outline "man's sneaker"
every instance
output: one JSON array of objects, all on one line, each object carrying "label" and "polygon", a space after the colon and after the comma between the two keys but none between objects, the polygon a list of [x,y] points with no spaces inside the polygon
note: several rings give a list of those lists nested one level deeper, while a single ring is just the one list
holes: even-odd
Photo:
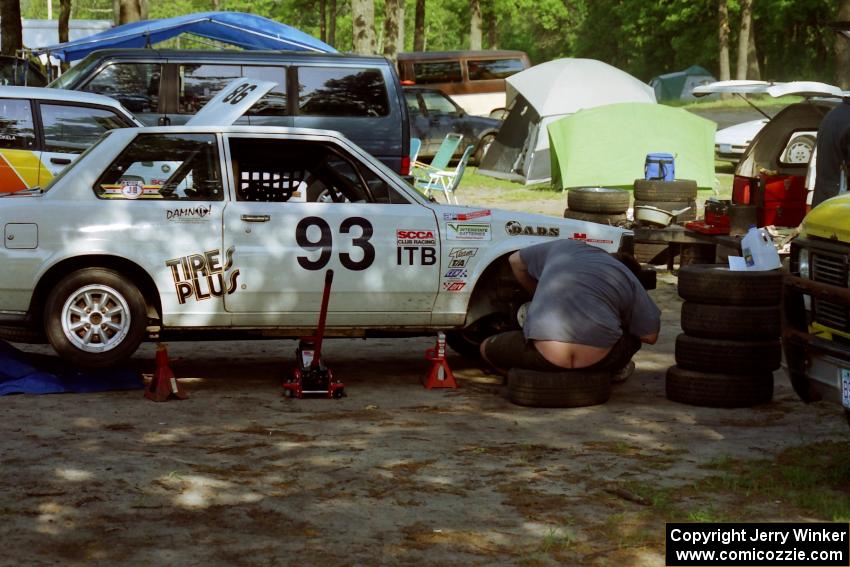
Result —
[{"label": "man's sneaker", "polygon": [[612,375],[612,383],[618,384],[624,382],[634,373],[635,369],[635,364],[632,360],[627,365],[617,372]]}]

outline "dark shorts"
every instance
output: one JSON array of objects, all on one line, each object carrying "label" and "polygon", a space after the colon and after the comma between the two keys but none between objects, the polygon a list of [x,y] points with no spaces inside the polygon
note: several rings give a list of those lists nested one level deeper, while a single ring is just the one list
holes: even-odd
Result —
[{"label": "dark shorts", "polygon": [[573,369],[563,368],[553,364],[544,358],[536,348],[531,341],[526,341],[522,331],[510,331],[487,338],[484,344],[484,353],[488,361],[496,367],[505,370],[513,368],[520,368],[545,372],[562,372],[574,370],[587,371],[616,372],[625,367],[641,347],[640,339],[625,332],[604,358],[591,366]]}]

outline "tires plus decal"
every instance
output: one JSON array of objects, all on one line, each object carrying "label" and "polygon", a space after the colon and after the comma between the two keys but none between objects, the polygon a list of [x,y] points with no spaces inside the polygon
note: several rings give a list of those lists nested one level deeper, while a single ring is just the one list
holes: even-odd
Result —
[{"label": "tires plus decal", "polygon": [[446,222],[447,231],[446,232],[448,240],[491,240],[490,223],[458,223]]},{"label": "tires plus decal", "polygon": [[211,250],[198,254],[194,254],[173,259],[166,260],[165,265],[170,268],[178,298],[179,304],[185,304],[188,299],[193,298],[197,301],[233,294],[237,287],[237,279],[240,273],[239,269],[233,270],[228,276],[227,272],[232,268],[234,247],[230,247],[225,252],[225,259],[222,265],[220,249]]},{"label": "tires plus decal", "polygon": [[[333,236],[331,228],[325,220],[319,217],[312,216],[301,219],[296,228],[296,241],[299,246],[310,252],[320,251],[318,257],[314,259],[308,256],[298,256],[297,261],[302,268],[313,271],[323,269],[330,261],[332,255],[333,241]],[[351,244],[362,251],[362,258],[357,260],[353,259],[351,254],[343,251],[338,254],[340,262],[345,268],[354,271],[361,271],[367,269],[375,260],[375,247],[369,242],[373,234],[373,226],[367,219],[360,217],[350,217],[342,221],[338,230],[341,235],[349,234],[355,228],[359,228],[360,236],[351,236]],[[319,231],[319,240],[311,240],[307,234],[313,228]]]},{"label": "tires plus decal", "polygon": [[397,239],[397,265],[417,265],[428,266],[436,264],[436,236],[432,230],[402,230],[400,229],[396,231]]},{"label": "tires plus decal", "polygon": [[208,205],[196,206],[198,207],[169,209],[165,211],[166,220],[180,222],[201,222],[208,218],[212,212],[212,207]]},{"label": "tires plus decal", "polygon": [[465,213],[444,213],[443,216],[444,220],[449,221],[465,221],[483,217],[490,216],[492,212],[489,210],[482,210]]},{"label": "tires plus decal", "polygon": [[508,235],[513,236],[526,235],[537,236],[558,237],[560,234],[560,229],[557,227],[535,226],[524,226],[517,221],[508,221],[505,226],[505,229]]}]

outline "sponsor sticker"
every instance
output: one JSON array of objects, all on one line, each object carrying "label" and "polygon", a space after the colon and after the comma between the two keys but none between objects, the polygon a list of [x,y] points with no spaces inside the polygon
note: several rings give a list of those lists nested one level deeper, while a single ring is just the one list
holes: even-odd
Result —
[{"label": "sponsor sticker", "polygon": [[444,213],[443,216],[444,220],[449,221],[462,221],[473,220],[477,218],[487,217],[491,215],[491,210],[480,210],[476,211],[461,213]]},{"label": "sponsor sticker", "polygon": [[555,237],[559,237],[560,233],[560,229],[557,227],[529,225],[524,225],[517,221],[508,221],[505,226],[506,233],[511,236],[534,236]]},{"label": "sponsor sticker", "polygon": [[397,230],[397,246],[436,246],[436,237],[433,231],[429,230]]},{"label": "sponsor sticker", "polygon": [[433,230],[402,230],[400,229],[396,231],[397,239],[397,266],[405,265],[412,266],[416,265],[427,266],[435,265],[437,262],[436,247],[437,239]]},{"label": "sponsor sticker", "polygon": [[223,260],[221,256],[221,249],[216,249],[167,260],[164,264],[170,269],[179,303],[184,305],[188,299],[200,301],[232,294],[237,290],[237,280],[240,273],[239,269],[232,270],[235,247],[230,247],[225,252]]},{"label": "sponsor sticker", "polygon": [[448,292],[459,292],[463,290],[466,286],[466,281],[461,281],[456,280],[452,281],[448,281],[443,283],[443,289]]},{"label": "sponsor sticker", "polygon": [[121,193],[125,198],[135,200],[142,196],[143,190],[143,182],[135,180],[125,180],[121,182]]},{"label": "sponsor sticker", "polygon": [[448,240],[491,240],[491,225],[488,223],[458,223],[451,222],[446,223]]},{"label": "sponsor sticker", "polygon": [[464,279],[468,277],[468,273],[467,270],[460,268],[451,268],[442,276],[445,278],[459,278]]},{"label": "sponsor sticker", "polygon": [[209,220],[212,212],[212,207],[207,205],[201,205],[203,206],[169,209],[165,211],[166,220],[176,222],[191,223],[204,222]]},{"label": "sponsor sticker", "polygon": [[465,268],[470,258],[474,257],[477,252],[478,248],[452,248],[449,254],[448,265],[449,268]]}]

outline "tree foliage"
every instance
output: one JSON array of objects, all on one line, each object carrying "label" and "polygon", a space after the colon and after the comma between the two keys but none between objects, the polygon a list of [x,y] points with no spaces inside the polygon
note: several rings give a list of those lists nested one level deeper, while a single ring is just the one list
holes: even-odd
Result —
[{"label": "tree foliage", "polygon": [[[487,0],[479,0],[488,30],[483,39],[484,48],[520,49],[526,51],[534,64],[560,57],[587,57],[605,61],[646,80],[656,75],[699,64],[717,74],[719,70],[718,0]],[[753,4],[752,26],[762,78],[777,80],[803,79],[835,82],[836,41],[843,41],[826,25],[836,19],[841,0],[756,0]],[[470,0],[428,0],[425,4],[425,50],[465,49],[469,48],[471,19]],[[216,0],[220,9],[255,13],[289,24],[319,38],[321,26],[319,3],[312,0]],[[334,46],[341,51],[352,51],[351,0],[336,0],[336,14],[327,13],[328,30],[334,22],[336,28]],[[158,18],[214,9],[214,0],[150,1],[150,18]],[[72,18],[112,19],[112,0],[72,0]],[[737,46],[740,28],[741,0],[727,0],[730,25],[730,46]],[[44,0],[20,0],[23,18],[46,18]],[[405,30],[415,30],[416,0],[401,0],[404,4]],[[384,28],[384,0],[374,0],[376,31]],[[403,50],[413,50],[414,33],[405,33]],[[375,51],[383,52],[383,32],[379,34]],[[736,50],[732,51],[730,64],[736,68]]]}]

